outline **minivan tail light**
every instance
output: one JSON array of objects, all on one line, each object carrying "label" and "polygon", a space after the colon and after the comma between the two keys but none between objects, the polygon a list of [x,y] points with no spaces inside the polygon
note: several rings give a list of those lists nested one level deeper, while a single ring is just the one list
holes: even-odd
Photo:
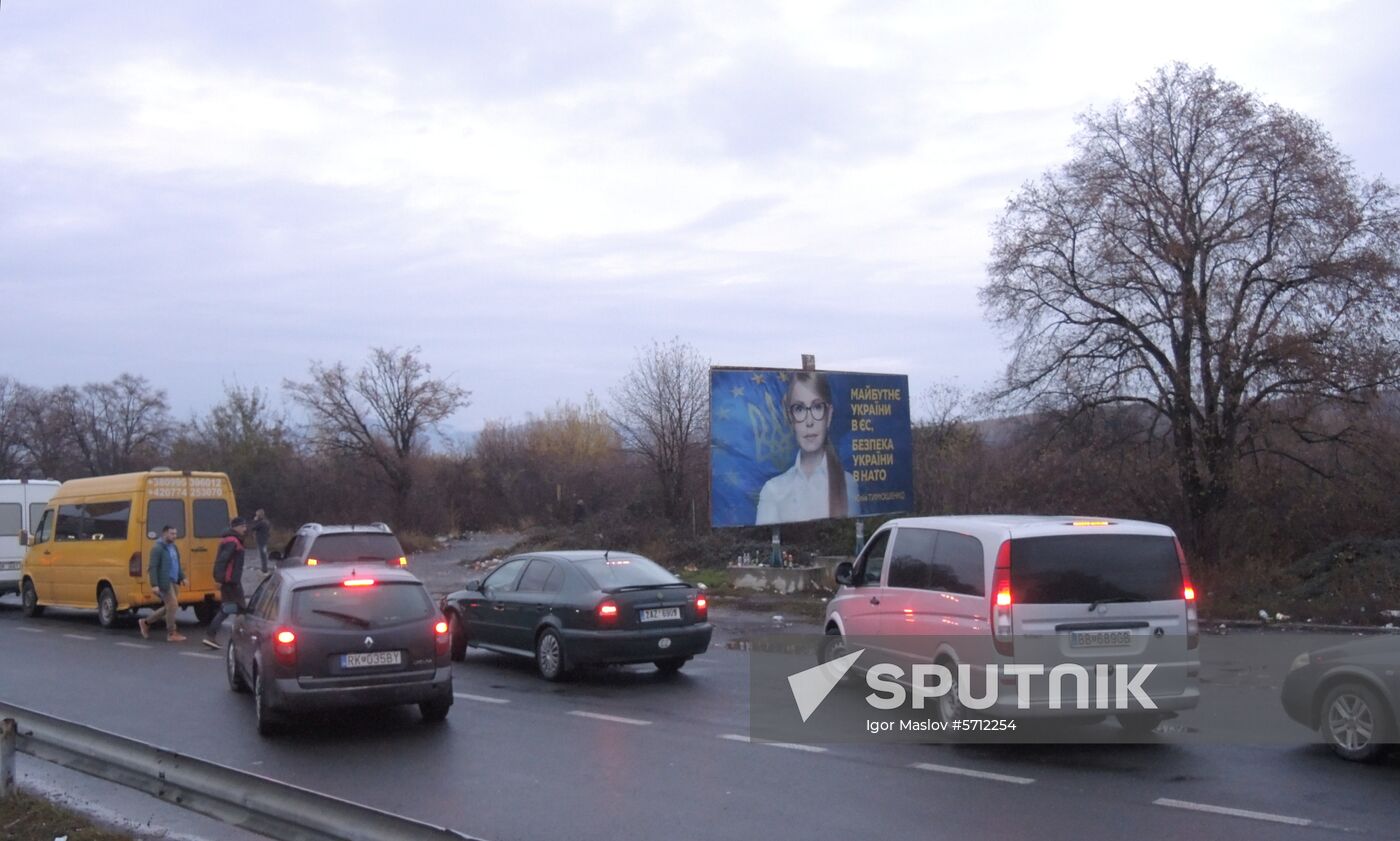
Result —
[{"label": "minivan tail light", "polygon": [[140,552],[138,551],[132,553],[129,559],[128,570],[129,576],[139,578],[142,574],[142,560]]},{"label": "minivan tail light", "polygon": [[993,579],[992,629],[994,645],[997,652],[1005,657],[1014,655],[1013,616],[1014,599],[1011,576],[1011,540],[1001,542],[997,556]]},{"label": "minivan tail light", "polygon": [[449,652],[450,648],[449,625],[447,621],[443,620],[439,620],[434,623],[433,629],[435,636],[435,641],[436,655],[439,657],[446,656]]},{"label": "minivan tail light", "polygon": [[1174,538],[1180,569],[1186,613],[1187,627],[1187,646],[1188,650],[1197,648],[1199,643],[1199,622],[1195,588],[1191,583],[1189,565],[1184,550],[1179,539]]},{"label": "minivan tail light", "polygon": [[278,630],[274,637],[274,653],[277,661],[284,666],[294,666],[296,662],[296,635],[292,630],[283,628]]},{"label": "minivan tail light", "polygon": [[308,558],[305,565],[312,566],[317,566],[319,562],[318,563],[318,559],[312,558]]},{"label": "minivan tail light", "polygon": [[406,567],[408,562],[406,556],[400,556],[397,560],[399,567]]}]

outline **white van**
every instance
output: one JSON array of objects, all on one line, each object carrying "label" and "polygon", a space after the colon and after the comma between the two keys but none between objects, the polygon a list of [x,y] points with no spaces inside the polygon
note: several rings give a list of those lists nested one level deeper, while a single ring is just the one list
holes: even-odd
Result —
[{"label": "white van", "polygon": [[39,522],[46,505],[61,484],[56,481],[46,480],[4,479],[0,481],[0,595],[19,592],[21,563],[27,547],[27,537]]},{"label": "white van", "polygon": [[[996,705],[981,714],[1005,718],[1041,716],[1100,718],[1112,713],[1129,732],[1146,733],[1177,712],[1195,707],[1199,699],[1199,633],[1195,599],[1185,555],[1172,529],[1159,524],[1106,518],[984,515],[905,518],[889,521],[870,538],[855,563],[837,567],[838,590],[827,606],[826,634],[836,637],[828,648],[860,645],[893,662],[939,662],[955,673],[965,663],[974,695],[982,696],[989,665],[998,665],[999,683],[1016,691],[1016,681],[1006,679],[1006,666],[1043,667],[1048,678],[1031,681],[1027,709],[1018,691],[998,692]],[[1096,696],[1099,675],[1115,683],[1119,673],[1132,675],[1151,664],[1141,689],[1154,705],[1128,708],[1092,703],[1089,709],[1065,702],[1068,693],[1083,692],[1073,680],[1057,679],[1053,688],[1061,703],[1052,702],[1052,669],[1088,674],[1089,694]],[[939,697],[938,714],[946,719],[963,717],[955,692]]]}]

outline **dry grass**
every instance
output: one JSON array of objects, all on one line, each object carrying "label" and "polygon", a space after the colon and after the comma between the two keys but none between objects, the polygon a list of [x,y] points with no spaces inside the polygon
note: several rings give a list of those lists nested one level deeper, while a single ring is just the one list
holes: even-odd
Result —
[{"label": "dry grass", "polygon": [[8,798],[0,799],[0,837],[8,841],[49,841],[66,835],[69,841],[133,841],[132,836],[99,828],[72,812],[42,798],[22,793],[17,793]]}]

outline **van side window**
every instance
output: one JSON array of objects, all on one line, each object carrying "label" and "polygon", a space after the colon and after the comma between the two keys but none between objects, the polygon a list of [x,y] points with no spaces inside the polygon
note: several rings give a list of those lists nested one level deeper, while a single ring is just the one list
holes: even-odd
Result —
[{"label": "van side window", "polygon": [[195,538],[216,538],[222,536],[229,527],[230,519],[227,501],[223,499],[196,499],[193,503],[193,512],[194,534]]},{"label": "van side window", "polygon": [[131,509],[131,500],[90,503],[84,506],[85,514],[83,521],[83,535],[85,539],[112,540],[126,540],[128,533],[128,525]]},{"label": "van side window", "polygon": [[886,530],[875,536],[868,545],[859,562],[853,581],[859,586],[878,586],[885,561],[885,553],[891,531]]},{"label": "van side window", "polygon": [[974,537],[953,532],[939,531],[931,571],[930,589],[943,590],[952,593],[980,596],[985,594],[984,560],[982,543]]},{"label": "van side window", "polygon": [[21,521],[23,509],[20,503],[0,503],[0,537],[17,537],[22,527]]},{"label": "van side window", "polygon": [[156,499],[148,502],[147,510],[146,527],[148,533],[153,532],[157,533],[164,527],[168,525],[176,527],[178,539],[185,537],[185,508],[183,500],[177,499]]},{"label": "van side window", "polygon": [[289,559],[298,559],[302,558],[306,551],[307,545],[307,540],[305,536],[297,534],[290,543],[284,554],[284,558]]},{"label": "van side window", "polygon": [[938,540],[938,532],[930,529],[912,528],[901,526],[897,532],[891,554],[888,586],[893,587],[924,589],[941,589],[933,584],[934,547]]},{"label": "van side window", "polygon": [[45,543],[49,541],[53,535],[55,512],[52,508],[44,511],[35,530],[35,543]]},{"label": "van side window", "polygon": [[81,539],[83,528],[82,520],[84,515],[81,507],[74,505],[61,505],[58,510],[56,530],[57,539],[61,541],[73,541]]},{"label": "van side window", "polygon": [[29,522],[29,527],[31,531],[35,530],[37,525],[40,521],[45,510],[46,503],[41,502],[30,503]]}]

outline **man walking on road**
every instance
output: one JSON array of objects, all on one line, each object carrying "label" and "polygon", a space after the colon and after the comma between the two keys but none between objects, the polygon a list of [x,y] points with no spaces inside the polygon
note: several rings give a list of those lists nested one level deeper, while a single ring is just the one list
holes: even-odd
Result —
[{"label": "man walking on road", "polygon": [[271,525],[265,514],[264,509],[256,509],[251,528],[259,552],[261,573],[266,574],[268,570],[268,563],[269,559],[268,546],[270,538]]},{"label": "man walking on road", "polygon": [[149,638],[149,627],[162,616],[165,620],[168,642],[180,642],[187,639],[177,631],[176,618],[180,608],[177,587],[186,583],[180,561],[178,548],[175,544],[177,528],[167,525],[162,528],[160,536],[151,549],[148,560],[149,576],[153,588],[162,599],[162,605],[147,617],[138,619],[138,627],[143,638]]},{"label": "man walking on road", "polygon": [[242,583],[245,553],[243,539],[248,529],[246,519],[236,516],[222,537],[213,567],[214,579],[220,586],[221,608],[211,620],[201,642],[207,647],[218,650],[217,633],[227,616],[244,606],[245,602]]}]

